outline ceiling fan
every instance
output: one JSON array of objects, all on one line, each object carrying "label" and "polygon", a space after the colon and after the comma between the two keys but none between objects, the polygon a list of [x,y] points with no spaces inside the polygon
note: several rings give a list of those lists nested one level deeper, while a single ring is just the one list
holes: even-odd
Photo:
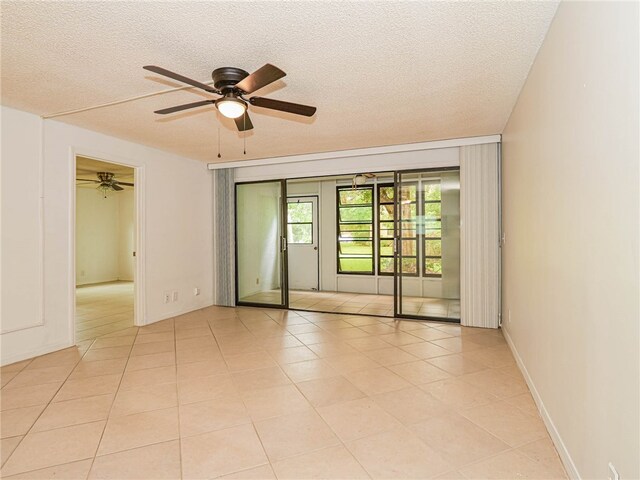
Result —
[{"label": "ceiling fan", "polygon": [[220,113],[226,117],[233,119],[239,131],[253,130],[253,125],[248,114],[248,105],[281,111],[309,117],[313,116],[316,111],[315,107],[256,96],[249,98],[244,97],[260,89],[285,76],[285,72],[270,64],[266,64],[251,74],[239,68],[233,67],[223,67],[212,71],[213,87],[157,66],[149,65],[142,68],[198,88],[213,94],[220,95],[221,98],[200,101],[159,110],[154,113],[163,115],[197,107],[214,104]]},{"label": "ceiling fan", "polygon": [[97,172],[96,175],[99,180],[77,178],[77,182],[82,182],[95,183],[100,184],[96,187],[105,194],[109,191],[121,191],[125,189],[120,185],[133,187],[135,185],[133,183],[123,182],[116,180],[114,173],[108,172]]}]

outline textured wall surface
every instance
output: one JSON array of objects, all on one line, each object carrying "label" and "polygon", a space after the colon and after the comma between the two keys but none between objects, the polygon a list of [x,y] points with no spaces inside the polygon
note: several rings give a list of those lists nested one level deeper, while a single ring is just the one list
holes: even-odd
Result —
[{"label": "textured wall surface", "polygon": [[503,218],[506,241],[504,246],[503,323],[542,406],[553,437],[571,475],[587,479],[608,478],[607,464],[613,462],[622,479],[640,479],[640,441],[639,274],[639,143],[639,3],[569,2],[561,4],[503,135]]}]

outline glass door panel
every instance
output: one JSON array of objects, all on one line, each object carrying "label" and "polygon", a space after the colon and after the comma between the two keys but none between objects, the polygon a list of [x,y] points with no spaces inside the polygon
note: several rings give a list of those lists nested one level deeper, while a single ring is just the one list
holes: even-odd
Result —
[{"label": "glass door panel", "polygon": [[395,176],[394,221],[394,268],[396,273],[395,284],[395,316],[404,317],[459,321],[460,317],[460,190],[459,169],[450,169],[403,172],[396,172]]},{"label": "glass door panel", "polygon": [[286,197],[286,188],[285,181],[274,181],[236,184],[236,287],[237,304],[288,307],[287,282],[287,253],[285,201]]}]

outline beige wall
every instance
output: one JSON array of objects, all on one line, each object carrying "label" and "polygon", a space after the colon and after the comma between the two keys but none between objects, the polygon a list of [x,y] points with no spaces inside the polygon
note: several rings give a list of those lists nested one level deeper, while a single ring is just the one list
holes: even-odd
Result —
[{"label": "beige wall", "polygon": [[134,193],[132,189],[109,193],[106,197],[93,186],[76,187],[76,285],[82,285],[119,280],[132,281],[134,277],[134,260],[132,254],[134,247]]},{"label": "beige wall", "polygon": [[91,284],[118,280],[119,274],[118,247],[119,233],[119,198],[113,194],[104,198],[103,194],[95,188],[76,187],[76,285]]},{"label": "beige wall", "polygon": [[639,243],[638,2],[628,3],[562,3],[553,22],[506,127],[503,138],[503,202],[506,243],[504,247],[503,308],[504,327],[543,406],[552,433],[572,475],[579,474],[583,478],[607,478],[607,462],[612,462],[623,479],[639,478],[640,385],[639,356]]}]

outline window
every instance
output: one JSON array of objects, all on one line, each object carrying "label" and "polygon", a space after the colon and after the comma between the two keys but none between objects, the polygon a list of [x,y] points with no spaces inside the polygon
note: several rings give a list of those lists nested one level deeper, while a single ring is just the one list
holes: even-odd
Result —
[{"label": "window", "polygon": [[378,208],[379,212],[378,233],[378,246],[379,250],[378,265],[378,270],[380,275],[392,275],[394,271],[394,189],[393,185],[378,185]]},{"label": "window", "polygon": [[338,273],[374,274],[373,262],[373,187],[360,187],[354,188],[350,187],[338,187],[337,191],[338,261]]},{"label": "window", "polygon": [[401,184],[399,194],[400,213],[399,218],[401,243],[402,273],[406,275],[418,276],[418,251],[417,228],[417,210],[418,206],[417,195],[417,184]]},{"label": "window", "polygon": [[288,244],[313,244],[313,202],[296,201],[287,203],[287,212]]},{"label": "window", "polygon": [[425,231],[423,252],[424,250],[424,276],[435,277],[442,277],[442,233],[441,191],[440,180],[430,180],[428,181],[423,181],[424,201],[423,209],[424,213]]},{"label": "window", "polygon": [[[379,275],[394,275],[394,246],[395,228],[394,215],[396,190],[393,184],[378,184],[376,201],[373,200],[373,187],[337,187],[338,207],[338,273],[373,274],[373,203],[377,210],[377,225],[375,241],[377,242],[377,271]],[[406,276],[420,276],[420,263],[417,259],[422,258],[422,275],[426,277],[442,277],[442,235],[441,188],[439,179],[427,179],[414,183],[402,183],[398,193],[400,238],[402,273]]]},{"label": "window", "polygon": [[[406,275],[418,275],[417,232],[416,226],[417,220],[417,187],[414,183],[401,186],[400,193],[400,217],[402,237],[401,245],[402,251],[402,272]],[[394,236],[394,198],[395,190],[392,184],[378,186],[378,237],[379,247],[378,270],[380,275],[392,275],[394,271],[394,254],[393,250]]]}]

